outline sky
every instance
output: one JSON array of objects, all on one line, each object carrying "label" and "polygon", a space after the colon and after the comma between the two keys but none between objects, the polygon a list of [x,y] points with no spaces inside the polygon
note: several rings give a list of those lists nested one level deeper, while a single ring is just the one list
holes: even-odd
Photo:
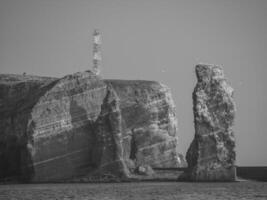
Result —
[{"label": "sky", "polygon": [[267,79],[267,0],[137,0],[0,0],[0,73],[22,74],[24,72],[35,75],[59,77],[80,71],[91,69],[92,65],[92,35],[95,28],[99,29],[102,34],[102,50],[103,62],[102,77],[112,79],[134,79],[159,81],[171,88],[173,98],[176,106],[179,130],[179,151],[185,154],[194,135],[192,104],[192,92],[197,80],[194,71],[196,63],[208,63],[221,65],[230,84],[235,90],[234,98],[237,106],[237,110],[234,129],[236,139],[237,165],[251,166],[267,165],[267,134],[265,129],[267,122]]}]

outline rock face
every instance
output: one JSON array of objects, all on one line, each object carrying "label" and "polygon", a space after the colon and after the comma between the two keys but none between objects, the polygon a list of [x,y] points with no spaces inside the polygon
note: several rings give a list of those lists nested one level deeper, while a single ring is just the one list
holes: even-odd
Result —
[{"label": "rock face", "polygon": [[141,165],[149,165],[152,167],[178,167],[184,164],[177,153],[177,144],[178,140],[177,135],[177,120],[175,112],[175,106],[171,96],[170,90],[165,86],[156,82],[150,81],[133,81],[111,80],[107,80],[104,82],[111,84],[120,99],[120,107],[122,118],[122,126],[123,140],[124,158],[129,168],[137,167]]},{"label": "rock face", "polygon": [[112,174],[118,177],[129,177],[138,166],[148,165],[152,167],[178,167],[182,165],[181,156],[177,151],[177,120],[175,114],[175,108],[168,88],[156,82],[151,81],[103,80],[89,71],[66,76],[60,79],[31,76],[9,75],[0,75],[0,179],[19,179],[25,181],[41,182],[48,181],[62,181],[87,176],[95,172]]},{"label": "rock face", "polygon": [[129,171],[127,167],[123,158],[123,147],[122,142],[123,144],[122,133],[122,120],[121,111],[119,105],[120,105],[120,101],[116,93],[110,84],[107,87],[107,94],[103,101],[100,114],[96,122],[95,128],[96,134],[95,147],[93,150],[93,154],[92,158],[96,159],[95,163],[99,170],[103,173],[110,173],[117,176],[122,177],[129,177]]},{"label": "rock face", "polygon": [[195,136],[188,150],[186,157],[188,164],[188,171],[186,175],[186,180],[197,181],[234,181],[236,177],[235,164],[235,141],[232,128],[235,114],[235,105],[233,99],[233,90],[226,81],[222,68],[218,66],[210,65],[196,65],[196,74],[198,81],[193,93],[193,105],[195,129]]}]

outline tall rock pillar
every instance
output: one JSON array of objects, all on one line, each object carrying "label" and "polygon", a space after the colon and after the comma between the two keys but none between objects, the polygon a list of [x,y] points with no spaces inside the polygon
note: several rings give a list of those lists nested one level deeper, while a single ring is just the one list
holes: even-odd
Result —
[{"label": "tall rock pillar", "polygon": [[194,138],[188,150],[186,157],[188,164],[188,170],[185,176],[187,180],[196,181],[233,181],[236,179],[235,162],[235,141],[232,128],[236,109],[233,99],[233,90],[227,82],[224,76],[223,70],[221,67],[213,65],[203,65],[201,64],[196,66],[196,75],[198,81],[193,93],[193,104],[195,132]]}]

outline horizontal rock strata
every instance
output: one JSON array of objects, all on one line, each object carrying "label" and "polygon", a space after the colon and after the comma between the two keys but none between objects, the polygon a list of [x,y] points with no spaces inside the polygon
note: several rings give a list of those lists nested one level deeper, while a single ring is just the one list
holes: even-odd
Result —
[{"label": "horizontal rock strata", "polygon": [[156,82],[151,81],[103,80],[89,71],[66,76],[60,79],[31,76],[9,75],[0,75],[0,179],[19,179],[29,181],[59,181],[70,180],[74,178],[87,176],[96,171],[100,173],[109,173],[121,177],[128,177],[138,166],[147,165],[154,167],[177,167],[183,164],[177,151],[177,120],[175,114],[175,108],[168,88]]},{"label": "horizontal rock strata", "polygon": [[156,82],[150,81],[133,81],[111,80],[106,80],[107,83],[111,84],[120,99],[120,106],[122,117],[122,121],[124,154],[124,158],[128,163],[132,161],[137,165],[147,164],[153,167],[178,167],[184,164],[180,160],[179,154],[177,154],[177,144],[178,140],[177,135],[177,120],[175,110],[175,106],[171,96],[170,90],[165,86]]}]

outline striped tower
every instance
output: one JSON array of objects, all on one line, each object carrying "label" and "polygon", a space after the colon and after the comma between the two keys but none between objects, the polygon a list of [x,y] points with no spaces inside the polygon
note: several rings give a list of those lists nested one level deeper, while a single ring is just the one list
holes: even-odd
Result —
[{"label": "striped tower", "polygon": [[102,57],[101,56],[101,36],[100,32],[96,29],[93,34],[93,72],[97,75],[101,74],[100,73]]}]

